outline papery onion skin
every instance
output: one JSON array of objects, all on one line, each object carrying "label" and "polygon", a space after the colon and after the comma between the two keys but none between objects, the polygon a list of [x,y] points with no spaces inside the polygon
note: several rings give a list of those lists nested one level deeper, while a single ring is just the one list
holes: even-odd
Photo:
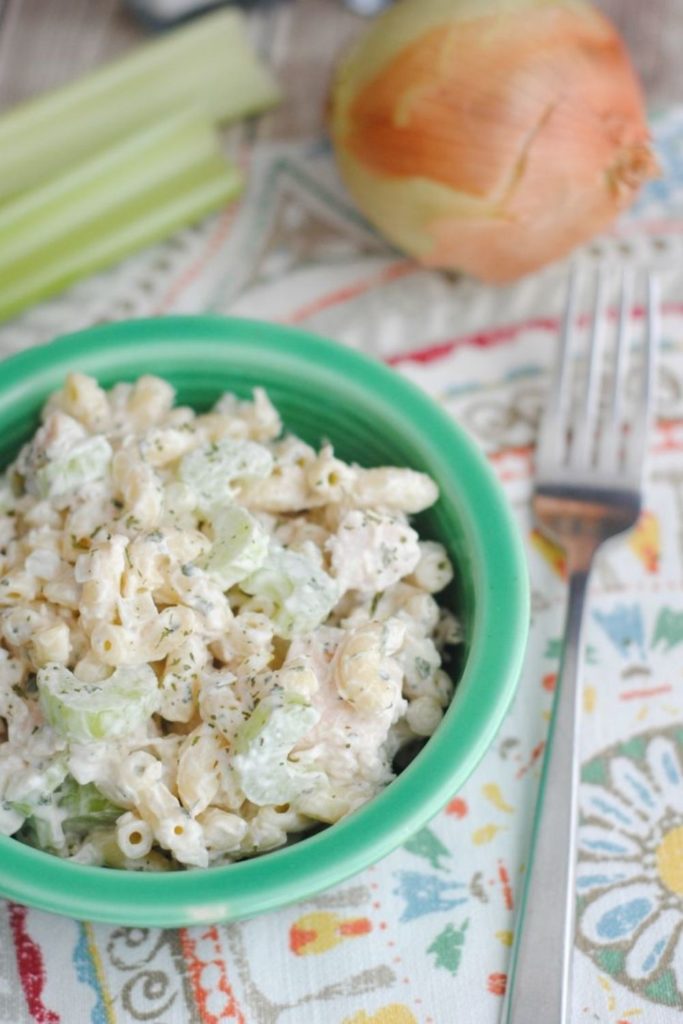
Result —
[{"label": "papery onion skin", "polygon": [[390,240],[428,266],[460,269],[488,282],[508,282],[559,258],[604,228],[634,199],[641,184],[658,171],[650,146],[642,93],[623,43],[610,22],[582,0],[402,0],[379,18],[338,69],[332,93],[330,125],[341,175],[364,213]]}]

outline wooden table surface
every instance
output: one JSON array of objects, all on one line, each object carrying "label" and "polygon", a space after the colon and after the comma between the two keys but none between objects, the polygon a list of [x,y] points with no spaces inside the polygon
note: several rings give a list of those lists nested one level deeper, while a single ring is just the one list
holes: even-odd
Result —
[{"label": "wooden table surface", "polygon": [[[128,49],[147,35],[120,0],[0,0],[0,110],[56,85]],[[254,37],[284,86],[287,101],[275,112],[260,119],[256,130],[260,137],[299,138],[313,135],[321,129],[323,101],[334,60],[350,39],[362,29],[365,20],[347,11],[340,0],[283,0],[259,4],[250,15]],[[626,38],[652,107],[659,108],[683,99],[683,75],[680,58],[683,53],[683,0],[596,0],[614,20]]]}]

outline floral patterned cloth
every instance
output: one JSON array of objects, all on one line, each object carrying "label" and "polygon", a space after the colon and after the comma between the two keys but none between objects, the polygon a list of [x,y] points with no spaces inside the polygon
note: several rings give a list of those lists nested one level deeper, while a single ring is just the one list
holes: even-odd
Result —
[{"label": "floral patterned cloth", "polygon": [[[55,334],[103,319],[207,308],[298,323],[387,359],[437,399],[467,428],[491,460],[526,537],[533,594],[533,619],[526,663],[515,702],[484,762],[436,818],[390,857],[337,888],[274,914],[235,924],[164,931],[81,924],[0,900],[0,1020],[5,1024],[122,1024],[133,1021],[196,1024],[496,1024],[504,992],[512,931],[558,662],[566,591],[562,556],[534,531],[529,514],[532,445],[557,335],[567,267],[554,267],[512,288],[493,290],[421,270],[388,249],[356,214],[338,185],[324,144],[267,148],[249,154],[251,191],[243,203],[0,329],[1,354],[46,341]],[[614,257],[660,267],[666,292],[657,426],[653,438],[645,513],[633,534],[608,548],[597,565],[591,595],[585,666],[579,878],[574,1024],[675,1024],[683,1007],[683,297],[683,112],[674,111],[659,119],[654,129],[665,176],[651,185],[618,230],[583,250],[583,261]],[[643,311],[633,307],[635,330]]]}]

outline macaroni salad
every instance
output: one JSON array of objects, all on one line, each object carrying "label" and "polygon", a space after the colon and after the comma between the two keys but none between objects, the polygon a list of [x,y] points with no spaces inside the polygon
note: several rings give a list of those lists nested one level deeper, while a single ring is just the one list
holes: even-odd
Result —
[{"label": "macaroni salad", "polygon": [[437,487],[427,475],[404,468],[363,468],[340,461],[328,443],[317,450],[283,430],[278,413],[260,388],[248,402],[226,393],[207,414],[174,404],[174,390],[165,380],[148,376],[104,390],[91,378],[74,372],[44,406],[41,428],[0,478],[0,832],[80,863],[149,870],[226,863],[277,847],[321,823],[333,823],[371,798],[393,778],[392,762],[400,747],[434,732],[452,695],[452,683],[441,665],[443,649],[460,641],[458,623],[433,597],[450,582],[453,570],[441,544],[420,540],[408,519],[437,500]]}]

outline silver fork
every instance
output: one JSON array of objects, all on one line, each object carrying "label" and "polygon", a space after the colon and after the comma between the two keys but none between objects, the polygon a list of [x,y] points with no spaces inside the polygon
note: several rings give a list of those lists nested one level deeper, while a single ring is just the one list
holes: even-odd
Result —
[{"label": "silver fork", "polygon": [[636,410],[624,423],[624,381],[629,352],[631,303],[634,280],[630,271],[621,272],[613,365],[606,407],[601,401],[602,361],[609,322],[606,306],[607,274],[598,272],[589,336],[586,376],[579,408],[571,409],[572,375],[575,370],[578,332],[576,318],[580,273],[573,271],[562,325],[560,354],[539,435],[533,508],[540,529],[565,550],[570,580],[563,655],[558,676],[524,888],[518,911],[503,1020],[507,1024],[569,1024],[575,913],[575,858],[579,770],[580,674],[584,609],[592,561],[602,543],[634,526],[641,510],[642,479],[651,414],[658,308],[657,285],[652,275],[647,275],[643,351]]}]

